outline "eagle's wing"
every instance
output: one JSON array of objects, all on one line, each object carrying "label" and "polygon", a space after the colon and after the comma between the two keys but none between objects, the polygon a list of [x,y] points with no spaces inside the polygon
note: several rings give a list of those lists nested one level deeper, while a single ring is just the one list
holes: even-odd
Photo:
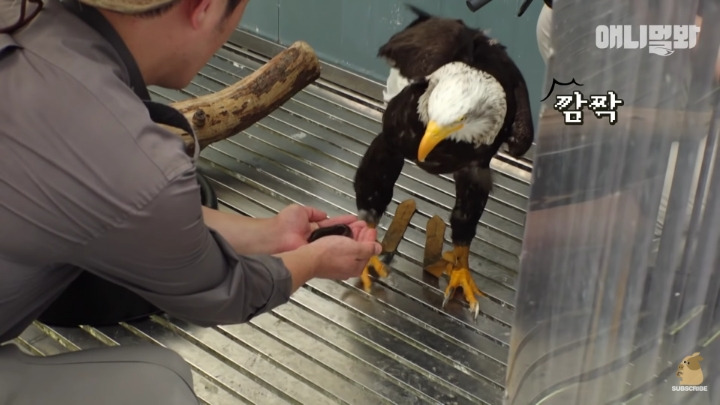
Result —
[{"label": "eagle's wing", "polygon": [[505,142],[508,147],[508,153],[513,157],[518,158],[525,154],[532,145],[534,138],[534,134],[533,121],[528,91],[523,76],[517,67],[513,64],[513,76],[515,77],[514,96],[516,104],[516,110],[511,129],[511,134]]},{"label": "eagle's wing", "polygon": [[472,59],[472,44],[474,36],[474,30],[470,29],[460,20],[434,17],[414,7],[409,6],[418,17],[406,28],[392,36],[388,42],[379,48],[378,56],[387,59],[391,67],[396,68],[402,76],[412,81],[426,77],[443,65],[453,61],[463,61]]},{"label": "eagle's wing", "polygon": [[394,97],[402,91],[410,82],[407,78],[401,76],[399,70],[395,68],[391,68],[386,84],[386,88],[383,92],[383,98],[386,104]]},{"label": "eagle's wing", "polygon": [[475,38],[472,49],[474,53],[471,65],[490,74],[500,81],[509,99],[514,99],[514,115],[505,121],[505,130],[509,132],[504,141],[508,147],[508,153],[514,157],[519,157],[525,154],[532,145],[534,138],[533,120],[527,86],[522,73],[507,52],[506,48],[496,40],[488,37],[484,32],[475,31]]}]

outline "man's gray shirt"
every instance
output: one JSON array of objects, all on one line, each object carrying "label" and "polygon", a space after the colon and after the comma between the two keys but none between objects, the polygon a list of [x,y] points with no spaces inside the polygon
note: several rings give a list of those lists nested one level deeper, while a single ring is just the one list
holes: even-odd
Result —
[{"label": "man's gray shirt", "polygon": [[[287,301],[291,291],[291,275],[280,259],[268,255],[238,256],[221,236],[204,225],[194,164],[185,153],[180,138],[152,122],[142,101],[130,89],[127,69],[112,45],[55,0],[45,0],[46,6],[32,24],[10,35],[0,33],[0,343],[16,336],[42,312],[83,269],[128,288],[169,313],[202,325],[240,322]],[[0,26],[10,26],[17,18],[20,1],[0,0]]]}]

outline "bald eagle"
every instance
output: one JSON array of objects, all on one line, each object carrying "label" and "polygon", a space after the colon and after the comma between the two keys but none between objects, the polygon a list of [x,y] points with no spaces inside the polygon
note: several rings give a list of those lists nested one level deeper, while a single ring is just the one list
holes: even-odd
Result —
[{"label": "bald eagle", "polygon": [[[438,277],[448,271],[450,280],[446,290],[444,306],[457,287],[461,287],[475,317],[480,309],[475,295],[482,294],[474,282],[468,268],[469,247],[476,234],[476,227],[483,212],[491,190],[490,162],[504,143],[510,156],[521,157],[533,143],[533,126],[527,89],[523,76],[506,52],[505,47],[479,30],[468,27],[460,20],[436,17],[410,5],[417,18],[380,48],[378,56],[386,59],[392,68],[385,96],[387,104],[382,121],[382,130],[374,139],[362,158],[354,179],[358,216],[374,228],[392,199],[394,185],[407,159],[432,174],[453,173],[457,195],[450,220],[454,250],[444,253],[442,261],[429,266],[425,269]],[[373,257],[364,271],[362,278],[365,290],[369,291],[371,285],[368,271],[371,267],[382,277],[388,273],[379,257]]]}]

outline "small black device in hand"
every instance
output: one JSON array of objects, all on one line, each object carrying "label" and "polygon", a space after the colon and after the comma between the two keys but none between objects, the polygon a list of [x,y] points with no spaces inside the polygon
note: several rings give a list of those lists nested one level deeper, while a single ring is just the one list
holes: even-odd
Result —
[{"label": "small black device in hand", "polygon": [[326,227],[320,228],[312,232],[308,239],[308,244],[322,237],[333,235],[337,235],[349,237],[352,237],[352,231],[348,225],[342,224]]}]

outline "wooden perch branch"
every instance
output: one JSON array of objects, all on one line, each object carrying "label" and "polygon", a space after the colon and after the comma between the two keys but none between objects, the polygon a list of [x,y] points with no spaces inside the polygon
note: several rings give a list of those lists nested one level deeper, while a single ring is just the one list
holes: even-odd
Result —
[{"label": "wooden perch branch", "polygon": [[[266,116],[320,76],[320,64],[314,51],[306,42],[298,41],[277,55],[252,74],[216,93],[170,104],[185,116],[193,127],[201,149],[212,143],[229,137],[249,127]],[[183,131],[170,128],[175,132],[182,136],[190,153],[193,148],[193,141],[191,136]]]}]

